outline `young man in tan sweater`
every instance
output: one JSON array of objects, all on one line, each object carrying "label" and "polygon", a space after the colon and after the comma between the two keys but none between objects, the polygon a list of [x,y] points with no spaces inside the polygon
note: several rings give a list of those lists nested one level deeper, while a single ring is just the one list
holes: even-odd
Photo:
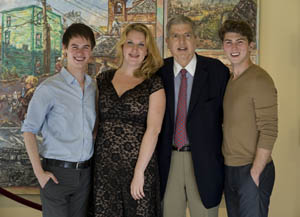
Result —
[{"label": "young man in tan sweater", "polygon": [[225,188],[224,190],[228,217],[267,217],[270,198],[274,184],[275,174],[274,165],[271,157],[271,153],[277,136],[277,92],[272,79],[267,72],[257,65],[253,64],[250,58],[251,52],[254,46],[253,35],[250,27],[247,23],[240,21],[227,20],[222,26],[219,31],[220,40],[222,40],[224,51],[232,66],[232,74],[226,89],[223,103],[224,113],[223,131],[224,135],[223,145],[222,149],[225,160]]}]

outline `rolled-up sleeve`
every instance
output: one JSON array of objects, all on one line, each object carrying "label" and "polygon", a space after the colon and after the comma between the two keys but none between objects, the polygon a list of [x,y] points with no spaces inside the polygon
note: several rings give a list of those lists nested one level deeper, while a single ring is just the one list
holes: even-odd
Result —
[{"label": "rolled-up sleeve", "polygon": [[40,131],[45,120],[51,108],[51,105],[52,101],[49,92],[50,90],[44,85],[40,85],[35,91],[33,96],[29,104],[27,112],[26,119],[25,119],[21,129],[22,132],[31,132],[35,134],[36,134]]}]

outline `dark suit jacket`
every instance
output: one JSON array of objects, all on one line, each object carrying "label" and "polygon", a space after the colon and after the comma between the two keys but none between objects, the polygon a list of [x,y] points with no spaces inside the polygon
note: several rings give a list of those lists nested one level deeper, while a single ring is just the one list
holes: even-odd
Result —
[{"label": "dark suit jacket", "polygon": [[[222,196],[224,179],[224,161],[221,150],[222,140],[222,132],[223,110],[222,106],[224,93],[229,76],[229,71],[227,67],[218,60],[202,56],[197,55],[197,61],[187,118],[186,128],[191,149],[194,171],[199,192],[203,203],[206,208],[210,208],[219,204]],[[175,112],[174,101],[174,78],[173,65],[174,61],[172,57],[165,59],[164,65],[158,72],[163,81],[166,93],[166,110],[162,128],[157,145],[157,149],[161,183],[161,200],[163,198],[167,183],[170,166],[173,138],[175,120],[174,119]]]}]

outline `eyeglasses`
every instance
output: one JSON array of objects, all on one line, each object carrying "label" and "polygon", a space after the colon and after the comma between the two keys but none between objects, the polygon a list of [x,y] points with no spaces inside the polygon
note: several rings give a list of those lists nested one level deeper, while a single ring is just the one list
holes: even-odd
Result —
[{"label": "eyeglasses", "polygon": [[180,34],[176,33],[172,33],[169,37],[170,38],[173,40],[190,40],[194,38],[194,35],[193,34],[188,32],[189,33]]}]

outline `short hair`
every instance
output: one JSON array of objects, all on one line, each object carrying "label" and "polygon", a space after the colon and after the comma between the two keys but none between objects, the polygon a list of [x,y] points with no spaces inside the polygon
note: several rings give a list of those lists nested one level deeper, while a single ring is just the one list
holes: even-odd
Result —
[{"label": "short hair", "polygon": [[189,17],[182,15],[177,15],[168,20],[166,28],[167,32],[167,39],[170,35],[170,30],[172,25],[181,24],[186,24],[190,25],[193,32],[193,35],[196,36],[196,26],[193,20],[192,21]]},{"label": "short hair", "polygon": [[143,62],[142,63],[141,67],[134,72],[134,76],[137,77],[149,78],[163,65],[163,61],[156,43],[152,34],[149,28],[145,25],[141,23],[133,23],[126,26],[126,27],[122,33],[119,41],[116,46],[117,50],[118,64],[120,68],[123,63],[124,59],[123,52],[123,45],[125,44],[127,37],[128,33],[132,31],[135,31],[143,33],[145,37],[145,43],[147,50],[147,54]]},{"label": "short hair", "polygon": [[64,46],[68,47],[70,40],[74,37],[82,37],[89,41],[90,41],[92,50],[94,48],[96,43],[95,40],[94,34],[91,28],[88,26],[84,24],[80,23],[73,23],[68,27],[63,35],[62,42]]},{"label": "short hair", "polygon": [[248,43],[253,42],[254,38],[253,37],[253,33],[251,28],[249,24],[244,21],[230,20],[226,20],[221,27],[218,32],[220,38],[223,43],[225,34],[229,32],[238,33],[243,36],[247,37]]}]

